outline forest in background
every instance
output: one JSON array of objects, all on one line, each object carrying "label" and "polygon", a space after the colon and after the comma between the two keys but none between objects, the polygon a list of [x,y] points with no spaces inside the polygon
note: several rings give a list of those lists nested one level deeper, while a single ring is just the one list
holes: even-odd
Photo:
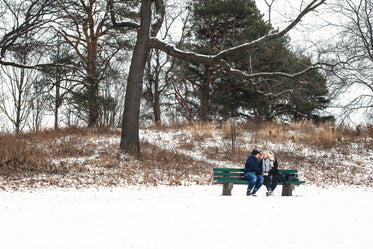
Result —
[{"label": "forest in background", "polygon": [[[10,0],[0,0],[0,16],[2,25],[0,30],[1,68],[0,112],[2,116],[2,130],[18,134],[24,130],[36,132],[43,130],[52,115],[55,130],[61,127],[122,127],[122,134],[120,144],[121,150],[133,154],[140,154],[139,123],[191,123],[196,122],[255,121],[298,122],[302,120],[312,120],[316,123],[335,122],[335,117],[325,114],[325,110],[333,99],[353,85],[360,84],[367,90],[345,106],[345,117],[359,108],[365,110],[369,119],[372,100],[370,75],[371,64],[369,35],[372,31],[369,25],[370,16],[366,15],[372,7],[369,1],[332,1],[318,0],[295,2],[292,8],[299,10],[282,29],[277,29],[275,24],[271,23],[271,12],[278,1],[265,1],[268,8],[268,20],[257,8],[256,1],[230,0],[178,1],[149,0],[143,1],[85,0],[73,1],[29,0],[21,2]],[[325,27],[339,28],[338,36],[328,44],[319,47],[317,61],[313,61],[315,57],[294,48],[288,32],[301,24],[303,18],[316,13],[321,16],[332,12],[341,16],[341,24],[324,23]]]}]

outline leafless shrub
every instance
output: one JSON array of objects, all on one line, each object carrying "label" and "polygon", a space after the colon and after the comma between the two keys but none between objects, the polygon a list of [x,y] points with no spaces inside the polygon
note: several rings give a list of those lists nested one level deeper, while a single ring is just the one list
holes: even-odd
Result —
[{"label": "leafless shrub", "polygon": [[232,153],[235,154],[237,149],[237,143],[240,142],[240,138],[241,138],[244,125],[245,124],[240,123],[233,119],[229,120],[228,120],[222,128],[223,132],[223,140],[229,143],[231,148]]}]

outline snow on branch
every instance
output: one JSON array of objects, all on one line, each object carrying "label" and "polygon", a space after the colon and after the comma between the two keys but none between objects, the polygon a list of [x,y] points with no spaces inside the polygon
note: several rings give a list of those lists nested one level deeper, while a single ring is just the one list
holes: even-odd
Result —
[{"label": "snow on branch", "polygon": [[51,67],[60,67],[69,68],[73,70],[78,70],[78,68],[74,66],[66,64],[56,63],[47,63],[41,64],[29,65],[18,63],[6,61],[0,59],[0,65],[5,66],[9,66],[19,68],[28,69],[43,70],[47,69]]},{"label": "snow on branch", "polygon": [[151,37],[149,40],[148,47],[160,50],[168,54],[169,55],[179,59],[182,59],[194,62],[205,63],[213,63],[214,61],[214,55],[209,55],[199,54],[194,52],[186,51],[179,49],[174,46],[163,41],[155,37]]},{"label": "snow on branch", "polygon": [[111,19],[114,27],[119,28],[132,28],[136,29],[140,28],[140,24],[135,22],[126,21],[124,22],[117,22],[117,21],[114,9],[114,5],[113,0],[108,0],[108,3],[110,11]]},{"label": "snow on branch", "polygon": [[256,47],[266,41],[276,39],[285,35],[298,24],[305,15],[315,10],[316,8],[325,3],[326,0],[313,0],[303,9],[296,19],[292,21],[289,25],[282,30],[276,33],[271,33],[261,37],[253,41],[236,46],[222,51],[215,55],[205,55],[192,52],[189,52],[178,49],[171,45],[152,36],[149,41],[149,47],[152,48],[158,49],[168,54],[177,58],[201,63],[210,64],[218,63],[222,60],[224,60],[229,57],[232,57],[243,52]]},{"label": "snow on branch", "polygon": [[[290,74],[282,72],[262,72],[249,74],[240,70],[232,68],[228,63],[224,62],[224,68],[232,74],[248,79],[259,78],[267,78],[284,77],[290,79],[297,80],[298,77],[303,75],[306,73],[316,69],[320,69],[322,68],[319,63],[317,63],[309,67],[308,67],[302,71],[292,74]],[[299,83],[304,83],[306,82],[302,82],[298,80]]]}]

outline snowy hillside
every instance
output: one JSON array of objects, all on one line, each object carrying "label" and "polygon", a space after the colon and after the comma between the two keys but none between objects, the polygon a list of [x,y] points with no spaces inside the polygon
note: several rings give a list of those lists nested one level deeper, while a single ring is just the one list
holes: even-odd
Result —
[{"label": "snowy hillside", "polygon": [[[321,186],[328,185],[332,185],[349,184],[367,186],[373,186],[373,149],[371,148],[372,138],[359,138],[352,142],[328,148],[322,148],[300,143],[296,143],[290,140],[278,142],[274,139],[259,140],[255,142],[252,141],[250,132],[241,132],[239,140],[240,149],[243,155],[248,155],[252,149],[256,148],[260,150],[268,149],[274,151],[276,156],[279,160],[279,168],[296,168],[308,183]],[[225,148],[230,149],[220,130],[209,130],[210,136],[200,141],[196,139],[193,131],[177,130],[164,132],[159,130],[142,130],[140,134],[143,140],[167,150],[173,150],[180,154],[186,155],[196,160],[209,162],[213,167],[236,167],[240,168],[244,167],[246,157],[242,155],[242,160],[239,159],[234,161],[224,158],[224,149],[214,153],[215,148]],[[185,149],[185,144],[193,144],[192,149]]]},{"label": "snowy hillside", "polygon": [[212,167],[235,167],[242,168],[251,150],[255,148],[260,150],[271,149],[279,162],[279,168],[291,168],[298,169],[301,178],[310,185],[319,186],[354,186],[373,187],[373,157],[372,128],[364,130],[339,130],[325,126],[318,127],[307,124],[289,125],[277,125],[271,124],[258,128],[234,126],[232,130],[232,124],[210,124],[205,126],[149,127],[140,129],[141,149],[141,157],[124,156],[119,152],[120,130],[97,130],[73,129],[56,132],[46,132],[34,135],[28,134],[15,140],[11,136],[3,135],[1,139],[3,153],[0,159],[0,188],[17,190],[56,186],[70,188],[103,187],[122,187],[136,185],[146,186],[212,184]]}]

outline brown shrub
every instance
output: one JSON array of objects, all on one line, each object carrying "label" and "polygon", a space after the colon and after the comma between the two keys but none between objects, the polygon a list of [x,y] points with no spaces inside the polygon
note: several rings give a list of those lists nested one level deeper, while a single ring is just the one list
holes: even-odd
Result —
[{"label": "brown shrub", "polygon": [[25,139],[21,138],[17,138],[17,139],[10,135],[2,134],[0,137],[0,176],[14,176],[20,174],[37,174],[44,171],[50,171],[51,169],[48,164],[48,154],[36,144],[32,143]]}]

